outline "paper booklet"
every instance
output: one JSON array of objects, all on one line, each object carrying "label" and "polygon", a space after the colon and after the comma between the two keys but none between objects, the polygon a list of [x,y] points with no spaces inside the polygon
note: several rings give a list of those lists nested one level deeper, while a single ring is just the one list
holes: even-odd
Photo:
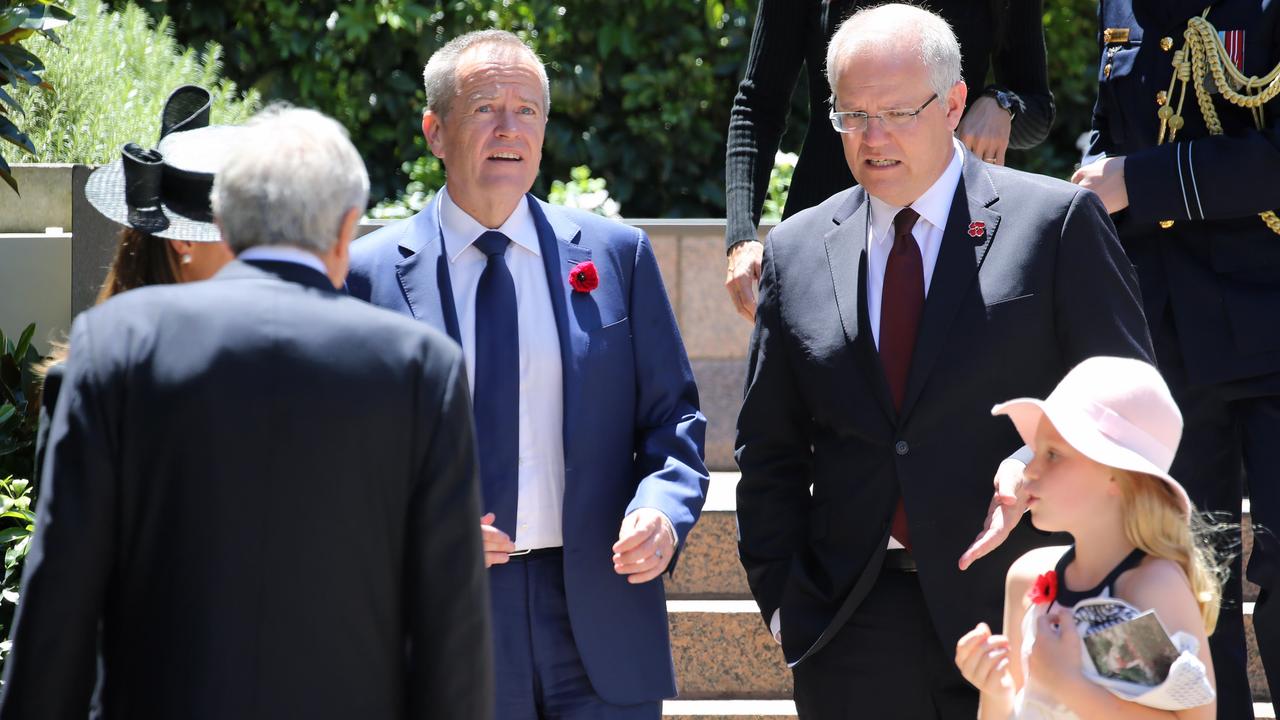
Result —
[{"label": "paper booklet", "polygon": [[1181,653],[1161,623],[1154,610],[1140,612],[1122,600],[1099,598],[1082,602],[1075,607],[1073,614],[1086,651],[1101,677],[1152,687],[1160,685],[1168,678],[1171,666]]}]

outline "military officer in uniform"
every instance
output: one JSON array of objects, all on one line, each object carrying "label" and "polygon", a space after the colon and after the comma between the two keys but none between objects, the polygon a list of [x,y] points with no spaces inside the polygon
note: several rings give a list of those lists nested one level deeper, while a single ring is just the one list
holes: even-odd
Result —
[{"label": "military officer in uniform", "polygon": [[[1280,530],[1280,220],[1271,211],[1280,207],[1280,41],[1280,0],[1102,0],[1099,8],[1101,60],[1090,150],[1073,181],[1096,192],[1106,204],[1137,273],[1160,367],[1186,418],[1186,431],[1172,470],[1200,509],[1222,513],[1214,519],[1240,521],[1242,493],[1249,495],[1256,536],[1247,577],[1262,587],[1254,615],[1259,644],[1272,688],[1280,688],[1280,601],[1274,597],[1280,572],[1280,547],[1275,534],[1258,530],[1259,524]],[[1247,677],[1240,580],[1241,559],[1236,557],[1225,593],[1223,613],[1211,642],[1218,683],[1220,718],[1253,718]]]}]

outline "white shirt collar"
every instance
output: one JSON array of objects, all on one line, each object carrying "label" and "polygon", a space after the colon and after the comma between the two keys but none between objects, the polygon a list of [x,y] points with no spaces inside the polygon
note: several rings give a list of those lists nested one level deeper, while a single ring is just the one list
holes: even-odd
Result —
[{"label": "white shirt collar", "polygon": [[239,253],[237,259],[244,261],[251,260],[273,262],[287,262],[306,266],[328,276],[328,270],[318,256],[311,252],[295,246],[273,245],[251,247]]},{"label": "white shirt collar", "polygon": [[[451,263],[455,262],[461,253],[471,246],[478,237],[489,230],[456,204],[449,195],[446,186],[439,191],[440,197],[439,209],[441,228],[446,240]],[[521,200],[511,214],[497,230],[507,236],[511,241],[540,257],[540,249],[536,226],[526,198]]]},{"label": "white shirt collar", "polygon": [[[939,178],[914,202],[910,206],[920,214],[921,218],[940,230],[944,229],[962,172],[964,153],[963,145],[953,137],[954,153],[952,160]],[[870,196],[870,220],[872,227],[872,237],[876,243],[887,242],[889,228],[898,212],[903,208],[885,202],[877,197]]]}]

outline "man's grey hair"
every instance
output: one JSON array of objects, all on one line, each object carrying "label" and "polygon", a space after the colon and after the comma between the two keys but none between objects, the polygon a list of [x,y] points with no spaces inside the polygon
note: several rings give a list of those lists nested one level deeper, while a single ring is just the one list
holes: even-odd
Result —
[{"label": "man's grey hair", "polygon": [[337,241],[344,216],[353,208],[363,212],[368,199],[369,183],[365,165],[340,123],[316,111],[274,103],[247,121],[242,136],[215,177],[212,195],[212,208],[221,225],[223,236],[235,254],[254,246],[281,245],[297,247],[319,254],[329,251]]},{"label": "man's grey hair", "polygon": [[914,48],[928,72],[931,88],[943,100],[953,86],[962,80],[961,67],[961,49],[952,28],[942,17],[922,8],[905,4],[888,4],[858,11],[842,23],[830,42],[826,60],[827,77],[834,103],[841,60],[869,49],[876,50],[893,46]]},{"label": "man's grey hair", "polygon": [[460,57],[471,48],[488,45],[521,51],[527,54],[535,64],[543,89],[543,112],[544,116],[550,111],[550,92],[548,76],[544,65],[533,50],[515,34],[504,30],[490,29],[470,32],[453,39],[432,54],[423,71],[424,86],[426,95],[426,110],[442,117],[446,115],[456,94],[456,70]]}]

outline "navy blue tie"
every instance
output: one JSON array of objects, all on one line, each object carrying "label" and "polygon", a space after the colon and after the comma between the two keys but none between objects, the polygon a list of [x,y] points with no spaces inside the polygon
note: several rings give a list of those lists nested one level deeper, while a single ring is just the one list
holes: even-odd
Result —
[{"label": "navy blue tie", "polygon": [[500,232],[488,231],[477,238],[473,244],[489,258],[477,284],[475,309],[474,406],[484,511],[496,514],[495,526],[515,541],[518,494],[519,422],[519,334],[515,284],[503,256],[511,240]]}]

